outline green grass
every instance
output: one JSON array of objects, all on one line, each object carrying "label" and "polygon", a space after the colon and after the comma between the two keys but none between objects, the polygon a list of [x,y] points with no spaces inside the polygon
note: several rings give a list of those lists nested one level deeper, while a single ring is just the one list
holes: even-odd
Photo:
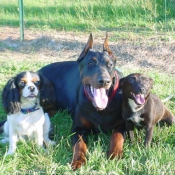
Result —
[{"label": "green grass", "polygon": [[[106,157],[106,153],[109,148],[110,137],[110,133],[106,134],[101,133],[97,136],[90,135],[89,138],[87,160],[87,164],[77,171],[73,172],[70,167],[70,164],[72,156],[71,137],[70,133],[72,122],[68,114],[66,111],[60,112],[51,119],[55,129],[55,140],[57,144],[55,147],[44,150],[39,148],[32,142],[27,143],[19,142],[16,153],[13,156],[3,157],[8,148],[8,145],[0,145],[0,174],[30,174],[28,173],[37,174],[72,174],[83,175],[96,174],[103,175],[112,174],[126,175],[124,174],[133,175],[158,175],[162,174],[169,175],[175,174],[175,126],[171,127],[163,127],[157,126],[154,131],[154,135],[152,145],[147,151],[143,146],[144,135],[144,131],[139,131],[135,130],[135,134],[137,139],[135,143],[131,146],[126,139],[124,147],[124,158],[120,160],[115,160],[109,161]],[[50,62],[44,62],[34,61],[35,62],[7,61],[4,60],[0,62],[1,66],[0,71],[0,90],[1,90],[9,78],[15,75],[21,71],[30,70],[37,70]],[[126,75],[132,72],[141,72],[150,76],[154,81],[154,87],[152,91],[161,97],[162,99],[173,93],[174,93],[175,85],[174,77],[157,71],[152,71],[146,72],[137,69],[127,70],[124,69],[124,74]],[[175,97],[165,104],[175,115]],[[6,115],[0,105],[0,118],[2,119],[6,118]]]},{"label": "green grass", "polygon": [[[24,14],[25,28],[39,28],[49,30],[47,29],[68,30],[80,31],[103,30],[113,30],[127,31],[131,29],[134,31],[175,31],[175,10],[174,12],[175,1],[171,0],[167,1],[163,0],[152,0],[148,1],[144,0],[92,0],[88,1],[84,0],[51,0],[53,1],[40,0],[36,1],[32,0],[24,0]],[[1,26],[19,26],[19,17],[18,4],[16,0],[7,0],[0,2],[0,14],[1,18],[0,23]]]}]

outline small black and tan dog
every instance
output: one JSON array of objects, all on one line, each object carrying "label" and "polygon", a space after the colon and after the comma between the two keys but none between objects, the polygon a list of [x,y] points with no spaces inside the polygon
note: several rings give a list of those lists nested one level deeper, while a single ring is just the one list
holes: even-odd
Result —
[{"label": "small black and tan dog", "polygon": [[153,129],[156,123],[160,121],[166,122],[168,125],[172,125],[175,121],[175,116],[168,110],[160,99],[155,95],[151,93],[150,92],[150,91],[153,86],[153,80],[145,75],[137,73],[133,73],[125,77],[120,80],[120,86],[122,87],[123,101],[122,107],[123,113],[123,117],[126,122],[126,126],[128,134],[132,142],[134,138],[134,126],[143,127],[146,129],[145,146],[149,145],[152,139],[153,133]]},{"label": "small black and tan dog", "polygon": [[72,168],[75,170],[81,167],[81,165],[85,163],[85,159],[87,148],[85,138],[88,134],[92,133],[97,133],[101,131],[105,131],[114,130],[114,132],[111,139],[109,152],[108,153],[108,157],[113,158],[117,156],[121,157],[123,148],[124,138],[124,134],[126,130],[124,121],[122,117],[122,96],[121,91],[118,87],[121,76],[115,69],[116,63],[116,59],[112,52],[109,48],[108,43],[108,37],[107,35],[103,45],[103,52],[94,51],[92,50],[93,42],[92,34],[91,33],[89,39],[84,49],[80,55],[77,61],[59,62],[48,65],[40,70],[38,71],[42,74],[54,85],[56,91],[57,105],[57,109],[68,109],[71,114],[73,120],[72,133],[75,133],[72,138],[73,144],[73,150],[74,150],[72,162]]}]

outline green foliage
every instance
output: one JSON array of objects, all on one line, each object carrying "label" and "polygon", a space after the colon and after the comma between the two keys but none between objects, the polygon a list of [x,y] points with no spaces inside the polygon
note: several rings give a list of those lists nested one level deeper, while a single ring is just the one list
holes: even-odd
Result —
[{"label": "green foliage", "polygon": [[[175,0],[169,0],[168,1],[162,0],[153,0],[149,1],[143,0],[112,0],[108,1],[104,0],[93,0],[89,1],[81,0],[72,0],[74,1],[66,0],[56,0],[50,1],[40,0],[36,1],[32,0],[25,0],[24,2],[25,28],[34,28],[38,27],[46,30],[52,28],[54,29],[65,30],[87,31],[92,30],[105,30],[110,27],[112,31],[120,28],[123,30],[127,30],[130,28],[139,28],[143,30],[151,31],[158,30],[174,31],[175,17],[175,13],[174,9],[175,5]],[[19,26],[19,18],[18,5],[16,0],[8,0],[1,2],[0,10],[0,15],[2,19],[0,21],[0,25]]]}]

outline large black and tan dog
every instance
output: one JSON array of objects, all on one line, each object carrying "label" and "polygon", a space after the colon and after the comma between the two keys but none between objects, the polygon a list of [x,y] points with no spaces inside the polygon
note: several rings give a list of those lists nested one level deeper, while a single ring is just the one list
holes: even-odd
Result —
[{"label": "large black and tan dog", "polygon": [[155,95],[150,92],[150,91],[153,86],[153,80],[145,75],[137,73],[133,73],[125,77],[120,80],[120,86],[122,87],[123,101],[122,110],[123,108],[123,118],[125,118],[127,131],[132,142],[134,138],[134,126],[136,126],[141,127],[146,129],[145,143],[145,147],[149,145],[152,139],[153,131],[153,129],[156,124],[156,123],[161,121],[165,122],[169,125],[172,125],[175,121],[175,116],[168,110],[160,99]]},{"label": "large black and tan dog", "polygon": [[125,127],[124,121],[122,118],[122,95],[120,90],[118,87],[119,83],[120,75],[115,69],[116,63],[116,59],[113,54],[108,45],[108,37],[107,34],[103,47],[103,52],[97,52],[92,50],[93,42],[92,34],[91,33],[89,39],[84,49],[80,55],[77,61],[59,62],[48,65],[40,70],[38,71],[42,74],[52,82],[54,86],[56,91],[57,105],[57,109],[68,109],[71,114],[73,120],[72,133],[75,133],[72,140],[73,142],[73,150],[74,150],[72,162],[72,168],[75,170],[81,167],[81,165],[85,163],[85,159],[87,147],[85,141],[85,136],[91,133],[97,133],[101,130],[105,132],[106,131],[113,129],[115,130],[113,134],[111,139],[110,148],[108,153],[108,157],[113,158],[116,156],[122,156],[122,152],[123,148]]}]

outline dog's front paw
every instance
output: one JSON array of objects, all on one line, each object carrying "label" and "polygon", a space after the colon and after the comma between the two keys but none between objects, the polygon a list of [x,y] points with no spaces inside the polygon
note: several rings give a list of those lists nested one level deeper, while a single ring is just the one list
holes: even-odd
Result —
[{"label": "dog's front paw", "polygon": [[56,145],[56,142],[55,141],[47,140],[48,141],[45,140],[44,142],[45,146],[52,146]]},{"label": "dog's front paw", "polygon": [[72,161],[71,166],[74,171],[78,169],[87,162],[86,161],[86,160],[84,156],[82,156],[78,158],[77,159]]},{"label": "dog's front paw", "polygon": [[47,145],[51,146],[56,145],[56,142],[54,141],[49,140],[51,141],[47,142]]}]

